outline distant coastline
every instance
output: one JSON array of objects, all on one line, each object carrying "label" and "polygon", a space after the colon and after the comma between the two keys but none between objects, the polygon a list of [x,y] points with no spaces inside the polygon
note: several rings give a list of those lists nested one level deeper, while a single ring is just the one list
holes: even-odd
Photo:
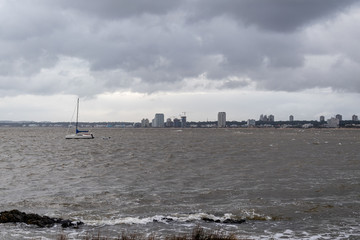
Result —
[{"label": "distant coastline", "polygon": [[[254,126],[247,125],[247,121],[226,121],[226,128],[330,128],[326,122],[322,122],[313,120],[304,120],[302,121],[272,121],[274,122],[256,121]],[[39,122],[33,121],[0,121],[0,127],[45,127],[68,128],[73,126],[75,124],[69,124],[69,122],[55,122],[43,121]],[[80,127],[89,128],[141,128],[138,122],[79,122]],[[195,122],[191,121],[186,123],[186,128],[217,128],[217,121],[203,121]],[[339,125],[335,128],[360,128],[360,121],[344,120],[339,122]],[[176,128],[174,127],[168,127],[164,126],[163,128]],[[152,128],[151,126],[147,128]]]}]

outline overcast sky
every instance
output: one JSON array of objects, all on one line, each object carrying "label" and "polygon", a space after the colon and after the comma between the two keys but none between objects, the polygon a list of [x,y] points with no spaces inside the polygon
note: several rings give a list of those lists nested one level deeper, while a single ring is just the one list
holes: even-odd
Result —
[{"label": "overcast sky", "polygon": [[152,119],[156,113],[164,113],[166,117],[177,117],[185,111],[189,121],[216,120],[218,111],[227,111],[227,120],[259,119],[260,114],[275,114],[275,120],[287,120],[290,114],[299,120],[318,120],[320,115],[329,118],[339,113],[349,120],[353,114],[360,115],[360,0],[185,0],[181,1],[157,0],[21,0],[0,0],[0,120],[70,121],[72,117],[77,97],[81,97],[80,121],[139,121],[143,118]]}]

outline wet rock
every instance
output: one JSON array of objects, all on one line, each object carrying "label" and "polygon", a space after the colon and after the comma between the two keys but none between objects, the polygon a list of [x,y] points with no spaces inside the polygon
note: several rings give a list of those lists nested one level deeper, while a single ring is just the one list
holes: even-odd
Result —
[{"label": "wet rock", "polygon": [[24,223],[38,226],[39,227],[51,227],[55,225],[56,224],[60,224],[64,228],[73,227],[75,228],[84,223],[80,222],[74,222],[70,220],[64,220],[60,218],[51,218],[47,216],[41,216],[37,214],[30,213],[30,214],[25,213],[18,210],[13,210],[9,211],[6,211],[0,212],[0,223]]},{"label": "wet rock", "polygon": [[223,224],[240,224],[245,222],[246,221],[245,219],[241,219],[237,220],[235,219],[226,219],[223,221],[222,221],[219,219],[215,219],[204,217],[201,219],[206,222],[225,223]]},{"label": "wet rock", "polygon": [[226,219],[222,222],[228,224],[241,224],[246,222],[246,220],[244,219]]},{"label": "wet rock", "polygon": [[76,222],[77,221],[66,220],[62,220],[59,222],[63,228],[68,228],[70,227],[77,228],[81,225],[83,225],[83,222],[78,221]]},{"label": "wet rock", "polygon": [[203,217],[202,220],[206,222],[214,222],[219,223],[222,222],[218,219],[215,220],[207,217]]},{"label": "wet rock", "polygon": [[175,220],[174,219],[169,217],[163,217],[162,220],[167,222],[171,222]]},{"label": "wet rock", "polygon": [[[169,217],[163,217],[162,216],[161,221],[170,222],[174,221],[174,219]],[[153,219],[153,222],[159,222],[159,220],[155,219]]]}]

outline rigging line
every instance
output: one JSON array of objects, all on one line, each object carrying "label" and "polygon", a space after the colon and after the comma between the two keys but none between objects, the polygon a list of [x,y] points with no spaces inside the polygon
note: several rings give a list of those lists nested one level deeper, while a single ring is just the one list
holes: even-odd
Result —
[{"label": "rigging line", "polygon": [[72,124],[74,117],[74,116],[76,112],[77,106],[76,104],[71,118],[72,119],[70,119],[67,131],[67,135],[69,133],[70,129],[70,128],[72,125]]}]

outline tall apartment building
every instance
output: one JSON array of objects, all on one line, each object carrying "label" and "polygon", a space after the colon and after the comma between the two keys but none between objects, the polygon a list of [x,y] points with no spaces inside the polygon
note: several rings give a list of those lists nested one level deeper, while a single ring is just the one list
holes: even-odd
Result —
[{"label": "tall apartment building", "polygon": [[149,121],[148,119],[142,119],[141,122],[141,127],[145,128],[143,127],[149,127],[150,126]]},{"label": "tall apartment building", "polygon": [[181,116],[181,127],[184,128],[186,127],[186,123],[187,121],[186,116]]},{"label": "tall apartment building", "polygon": [[274,114],[273,116],[272,114],[268,116],[266,115],[261,114],[259,120],[259,121],[268,122],[274,122],[275,120]]},{"label": "tall apartment building", "polygon": [[268,119],[266,115],[261,114],[259,120],[260,121],[268,121]]},{"label": "tall apartment building", "polygon": [[269,123],[270,122],[274,122],[275,120],[275,119],[274,115],[269,115],[268,118]]},{"label": "tall apartment building", "polygon": [[294,121],[294,116],[292,115],[289,116],[289,121],[292,122]]},{"label": "tall apartment building", "polygon": [[224,112],[219,112],[218,115],[218,127],[226,127],[226,113]]},{"label": "tall apartment building", "polygon": [[352,121],[358,121],[358,116],[357,115],[353,115],[352,117]]},{"label": "tall apartment building", "polygon": [[155,117],[152,122],[152,127],[155,127],[160,128],[164,127],[164,114],[160,113],[156,113],[158,114],[155,114]]},{"label": "tall apartment building", "polygon": [[342,115],[340,114],[338,114],[334,117],[337,119],[339,119],[339,121],[342,121]]}]

